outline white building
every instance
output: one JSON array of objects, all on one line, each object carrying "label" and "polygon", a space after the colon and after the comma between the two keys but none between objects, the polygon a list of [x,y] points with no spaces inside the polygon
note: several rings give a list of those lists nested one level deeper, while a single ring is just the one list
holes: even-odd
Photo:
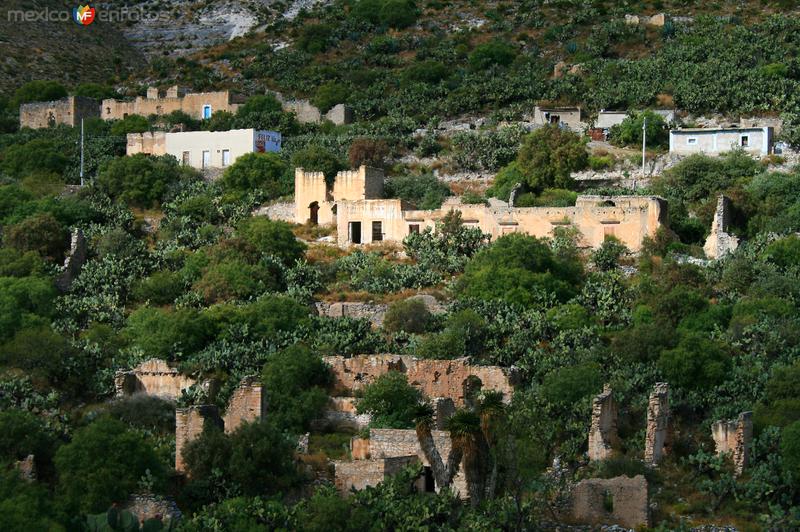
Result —
[{"label": "white building", "polygon": [[261,131],[253,129],[237,129],[228,131],[202,131],[167,133],[163,132],[132,133],[127,135],[127,155],[142,153],[157,155],[170,154],[183,164],[200,169],[227,167],[235,162],[237,158],[247,153],[270,152],[279,152],[281,147],[281,134],[273,131]]},{"label": "white building", "polygon": [[703,153],[712,155],[722,153],[736,149],[741,149],[752,155],[763,156],[772,153],[773,137],[773,127],[736,127],[734,128],[691,128],[670,130],[670,153],[685,154]]}]

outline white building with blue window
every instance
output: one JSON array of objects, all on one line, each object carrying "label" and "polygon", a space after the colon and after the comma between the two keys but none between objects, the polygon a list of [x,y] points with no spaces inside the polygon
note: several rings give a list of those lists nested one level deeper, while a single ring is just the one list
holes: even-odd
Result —
[{"label": "white building with blue window", "polygon": [[734,127],[730,128],[689,128],[670,130],[670,153],[685,155],[700,153],[711,155],[719,154],[736,149],[740,149],[752,155],[759,156],[764,156],[772,153],[773,145],[773,127]]}]

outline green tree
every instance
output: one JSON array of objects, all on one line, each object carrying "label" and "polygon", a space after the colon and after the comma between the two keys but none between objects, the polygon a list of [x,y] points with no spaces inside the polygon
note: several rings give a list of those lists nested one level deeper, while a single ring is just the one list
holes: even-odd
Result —
[{"label": "green tree", "polygon": [[29,455],[34,455],[36,467],[37,478],[44,479],[50,479],[53,473],[53,467],[52,460],[56,450],[57,443],[55,438],[42,420],[31,413],[26,411],[10,409],[0,413],[0,461],[5,464],[24,459]]},{"label": "green tree", "polygon": [[320,112],[325,113],[336,105],[346,102],[351,92],[345,84],[334,82],[327,82],[318,87],[312,100],[312,103],[319,108]]},{"label": "green tree", "polygon": [[487,69],[494,65],[507,66],[513,62],[517,53],[515,48],[510,44],[504,41],[498,40],[495,40],[478,45],[469,56],[469,63],[471,68],[476,71],[482,71]]},{"label": "green tree", "polygon": [[659,367],[669,382],[686,389],[700,389],[714,386],[725,379],[731,362],[728,354],[719,343],[707,338],[703,335],[696,333],[688,333],[683,335],[678,344],[674,349],[663,351],[659,359]]},{"label": "green tree", "polygon": [[66,168],[69,160],[62,152],[61,148],[55,141],[44,138],[38,138],[24,143],[11,145],[3,153],[0,168],[13,178],[21,179],[32,173],[62,174]]},{"label": "green tree", "polygon": [[138,347],[149,356],[171,360],[180,354],[188,354],[201,349],[213,334],[211,325],[206,317],[196,309],[182,308],[172,310],[142,306],[131,313],[123,330],[123,336],[134,346]]},{"label": "green tree", "polygon": [[546,126],[537,129],[525,137],[520,148],[517,160],[519,170],[526,178],[526,184],[533,192],[539,192],[545,188],[560,188],[569,189],[575,186],[570,174],[585,168],[588,163],[588,154],[586,150],[586,140],[576,133],[557,126]]},{"label": "green tree", "polygon": [[762,428],[769,426],[785,427],[800,420],[800,362],[792,365],[776,367],[767,383],[763,399],[756,406],[754,414],[754,421],[757,427]]},{"label": "green tree", "polygon": [[170,155],[155,157],[144,154],[116,158],[101,168],[95,185],[113,199],[123,201],[132,206],[146,208],[159,204],[163,201],[171,185],[183,180],[199,179],[199,175],[196,170],[179,165],[178,161]]},{"label": "green tree", "polygon": [[643,129],[645,118],[647,122],[646,139],[648,147],[663,147],[668,146],[669,138],[669,133],[667,125],[663,117],[651,110],[646,110],[641,112],[632,112],[619,124],[612,127],[610,133],[610,139],[613,144],[621,146],[641,146]]},{"label": "green tree", "polygon": [[380,10],[380,20],[381,24],[397,29],[407,28],[415,23],[419,13],[416,4],[414,0],[384,0]]},{"label": "green tree", "polygon": [[53,310],[53,302],[56,296],[56,291],[51,279],[44,277],[26,277],[22,278],[0,277],[0,341],[11,338],[24,325],[42,324],[43,320],[39,317],[49,317]]},{"label": "green tree", "polygon": [[209,119],[203,120],[201,124],[204,130],[211,131],[227,131],[233,128],[235,118],[234,114],[228,111],[222,111],[218,110],[213,112],[212,116]]},{"label": "green tree", "polygon": [[260,190],[267,200],[276,198],[292,192],[293,182],[289,182],[286,178],[287,174],[287,166],[277,154],[271,153],[248,153],[238,158],[225,172],[220,181],[225,190],[240,193],[247,193],[256,190]]},{"label": "green tree", "polygon": [[246,242],[253,246],[259,254],[268,254],[274,256],[286,266],[290,266],[303,257],[306,249],[305,245],[295,237],[288,223],[277,220],[271,220],[266,217],[248,217],[238,227],[238,233]]},{"label": "green tree", "polygon": [[592,261],[597,269],[604,271],[608,271],[616,269],[619,265],[619,260],[622,255],[628,251],[625,245],[613,236],[605,239],[599,248],[592,253]]},{"label": "green tree", "polygon": [[307,431],[311,421],[319,416],[328,399],[326,388],[330,381],[330,370],[319,355],[304,346],[297,344],[272,355],[264,366],[262,374],[262,383],[266,391],[271,420],[282,430],[297,434]]},{"label": "green tree", "polygon": [[16,90],[12,104],[15,107],[27,102],[50,101],[57,100],[66,97],[68,94],[66,88],[57,81],[39,80],[35,80],[26,83]]},{"label": "green tree", "polygon": [[15,469],[0,471],[0,529],[10,531],[36,531],[59,532],[66,530],[57,520],[53,500],[52,492],[43,484],[22,479]]},{"label": "green tree", "polygon": [[204,300],[209,304],[232,300],[246,300],[257,296],[264,292],[281,288],[279,280],[268,269],[236,259],[225,259],[207,267],[198,281],[193,285],[193,289],[203,295]]},{"label": "green tree", "polygon": [[305,24],[300,29],[296,44],[299,49],[311,54],[317,54],[326,51],[330,43],[333,32],[333,28],[329,25],[325,24]]},{"label": "green tree", "polygon": [[111,86],[97,83],[93,83],[81,83],[75,88],[74,93],[77,96],[87,97],[99,100],[114,98],[118,96],[116,90]]},{"label": "green tree", "polygon": [[4,240],[7,245],[20,252],[35,252],[44,259],[54,262],[59,262],[63,260],[64,253],[69,245],[69,237],[68,232],[50,213],[40,213],[25,219],[18,223],[8,227]]},{"label": "green tree", "polygon": [[254,128],[260,130],[271,130],[278,131],[285,135],[291,134],[297,131],[298,125],[294,115],[284,112],[281,104],[273,95],[258,95],[249,98],[244,104],[239,107],[233,120],[233,126],[237,128]]},{"label": "green tree", "polygon": [[376,428],[392,428],[397,429],[412,428],[420,405],[423,399],[421,392],[409,384],[404,373],[393,371],[380,376],[373,382],[364,387],[362,397],[357,404],[357,409],[360,414],[370,414],[372,418],[370,426]]},{"label": "green tree", "polygon": [[297,151],[292,155],[291,162],[293,168],[302,168],[307,171],[318,171],[323,172],[327,180],[332,183],[337,173],[344,167],[342,163],[335,154],[321,146],[313,144],[305,148]]},{"label": "green tree", "polygon": [[784,468],[792,473],[794,478],[800,477],[800,421],[795,421],[783,429],[781,436],[781,453],[783,460]]},{"label": "green tree", "polygon": [[420,209],[425,210],[436,209],[440,207],[445,198],[452,194],[448,186],[431,174],[423,174],[421,175],[406,175],[394,176],[388,179],[385,185],[385,192],[386,197],[403,199],[415,205]]},{"label": "green tree", "polygon": [[149,471],[159,485],[163,480],[163,469],[152,447],[137,433],[128,429],[122,422],[104,417],[76,431],[71,442],[58,449],[54,460],[59,479],[57,490],[70,510],[84,513],[105,511],[115,502],[124,502],[136,488],[140,479]]},{"label": "green tree", "polygon": [[147,118],[140,115],[132,114],[122,119],[115,121],[112,125],[110,131],[112,135],[124,136],[130,133],[140,133],[147,132],[150,128],[150,124]]},{"label": "green tree", "polygon": [[598,364],[589,362],[574,366],[567,366],[556,369],[545,377],[541,388],[543,397],[551,403],[568,407],[580,400],[600,391],[603,385],[603,376]]},{"label": "green tree", "polygon": [[424,333],[431,319],[431,314],[424,302],[418,298],[409,298],[409,299],[397,301],[391,304],[386,313],[383,324],[384,329],[389,332],[397,332],[402,331],[410,333]]}]

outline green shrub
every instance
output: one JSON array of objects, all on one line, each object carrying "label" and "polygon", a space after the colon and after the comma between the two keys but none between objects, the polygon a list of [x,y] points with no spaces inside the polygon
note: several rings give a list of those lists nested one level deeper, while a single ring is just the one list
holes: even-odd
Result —
[{"label": "green shrub", "polygon": [[599,365],[595,363],[584,363],[576,366],[567,366],[554,370],[545,377],[541,387],[542,395],[549,403],[564,406],[571,406],[578,401],[601,391],[603,384],[603,376]]},{"label": "green shrub", "polygon": [[398,198],[408,202],[423,210],[439,208],[446,197],[451,195],[449,187],[431,174],[391,176],[386,182],[384,192],[387,198]]},{"label": "green shrub", "polygon": [[307,171],[316,171],[323,172],[329,183],[332,183],[337,173],[345,167],[333,152],[319,145],[313,144],[305,148],[297,151],[292,156],[290,165],[294,168],[302,168]]},{"label": "green shrub", "polygon": [[526,178],[525,182],[530,190],[537,192],[547,188],[559,188],[570,189],[574,184],[571,176],[572,172],[584,169],[588,163],[588,155],[586,149],[586,140],[579,135],[568,130],[555,126],[546,126],[536,130],[524,138],[517,160],[519,170]]},{"label": "green shrub", "polygon": [[29,252],[34,252],[44,259],[53,262],[61,263],[65,252],[69,245],[69,233],[49,212],[31,216],[7,228],[3,240],[6,245],[22,253]]},{"label": "green shrub", "polygon": [[451,72],[449,68],[441,62],[433,60],[428,60],[415,63],[405,68],[401,75],[401,79],[406,85],[417,82],[424,83],[435,84],[444,79],[448,78]]},{"label": "green shrub", "polygon": [[179,273],[166,270],[163,270],[152,274],[148,277],[140,281],[133,289],[133,294],[137,301],[145,302],[149,302],[154,305],[167,305],[173,303],[176,298],[182,294],[185,288]]},{"label": "green shrub", "polygon": [[688,390],[699,389],[711,387],[724,380],[731,363],[730,357],[720,344],[697,333],[685,333],[674,349],[663,351],[659,359],[659,367],[669,382]]},{"label": "green shrub", "polygon": [[16,90],[12,102],[12,107],[17,107],[24,103],[43,101],[51,101],[63,98],[68,95],[66,88],[57,81],[39,80],[34,80],[26,83]]},{"label": "green shrub", "polygon": [[254,247],[258,253],[271,255],[276,258],[287,267],[292,265],[304,256],[306,246],[295,237],[288,223],[263,217],[250,217],[242,221],[237,229],[239,235],[247,242]]},{"label": "green shrub", "polygon": [[512,45],[506,42],[498,40],[494,40],[489,42],[478,45],[469,56],[469,63],[471,68],[476,71],[483,71],[494,65],[507,66],[511,64],[516,57],[517,51]]},{"label": "green shrub", "polygon": [[415,415],[422,400],[422,395],[420,391],[408,383],[405,374],[391,370],[363,388],[363,394],[356,405],[359,414],[369,413],[372,418],[370,426],[374,428],[385,428],[404,429],[413,427]]},{"label": "green shrub", "polygon": [[610,131],[610,140],[613,144],[621,146],[642,146],[642,141],[643,127],[645,119],[647,124],[646,135],[646,145],[649,147],[664,147],[668,146],[669,140],[669,133],[668,126],[662,116],[650,110],[640,112],[632,112],[619,124],[612,127]]},{"label": "green shrub", "polygon": [[236,159],[236,160],[225,172],[220,180],[221,185],[227,191],[243,194],[257,190],[262,193],[265,200],[274,199],[292,192],[293,184],[287,178],[287,166],[277,154],[271,153],[248,153]]},{"label": "green shrub", "polygon": [[346,85],[335,82],[327,82],[318,87],[312,100],[312,103],[319,108],[320,112],[325,113],[336,105],[346,102],[351,91]]},{"label": "green shrub", "polygon": [[397,29],[407,28],[415,23],[419,13],[414,0],[384,0],[380,10],[380,22],[384,25]]},{"label": "green shrub", "polygon": [[782,432],[781,437],[781,453],[785,469],[790,472],[796,477],[800,476],[800,421],[797,421],[785,427]]},{"label": "green shrub", "polygon": [[391,304],[386,313],[383,323],[383,328],[389,332],[396,332],[403,331],[409,333],[421,333],[425,332],[431,319],[431,314],[422,300],[418,298],[409,298],[409,299],[397,301]]},{"label": "green shrub", "polygon": [[62,174],[66,168],[69,161],[55,141],[49,139],[42,138],[31,140],[22,144],[15,144],[4,150],[0,165],[0,169],[12,177],[20,179],[34,173]]},{"label": "green shrub", "polygon": [[615,163],[615,158],[612,153],[605,155],[589,155],[588,160],[588,166],[594,171],[600,171],[612,168]]},{"label": "green shrub", "polygon": [[299,35],[296,42],[298,48],[308,53],[315,54],[323,52],[328,48],[334,30],[328,24],[308,24],[301,27]]},{"label": "green shrub", "polygon": [[597,269],[604,271],[614,270],[618,267],[620,257],[627,252],[627,247],[614,237],[607,237],[599,248],[592,253],[592,261]]},{"label": "green shrub", "polygon": [[77,96],[89,97],[100,101],[105,99],[115,98],[119,96],[113,86],[90,82],[88,83],[81,83],[75,88],[74,93]]},{"label": "green shrub", "polygon": [[112,135],[124,136],[130,133],[142,133],[148,131],[150,128],[150,123],[144,116],[133,114],[120,120],[114,121],[110,131]]},{"label": "green shrub", "polygon": [[115,200],[121,200],[132,206],[146,208],[160,204],[165,199],[170,187],[180,181],[199,179],[199,175],[197,171],[188,167],[181,166],[175,158],[169,155],[155,157],[143,154],[117,158],[102,167],[96,181],[96,187]]}]

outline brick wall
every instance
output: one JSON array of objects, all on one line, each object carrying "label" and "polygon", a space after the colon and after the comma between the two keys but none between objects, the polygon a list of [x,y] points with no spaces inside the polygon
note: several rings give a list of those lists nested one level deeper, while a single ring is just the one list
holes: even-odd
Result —
[{"label": "brick wall", "polygon": [[265,415],[267,410],[266,403],[266,397],[262,392],[262,385],[256,381],[256,377],[245,377],[241,382],[234,392],[228,404],[224,417],[224,424],[225,432],[229,433],[234,431],[245,422],[253,422],[261,419]]},{"label": "brick wall", "polygon": [[186,471],[183,452],[188,443],[199,437],[202,432],[206,422],[216,424],[221,430],[223,427],[223,422],[219,415],[218,409],[212,405],[197,405],[186,408],[180,408],[176,409],[175,418],[176,422],[175,437],[175,471],[182,473]]},{"label": "brick wall", "polygon": [[334,461],[335,473],[335,485],[340,494],[345,495],[350,493],[352,489],[360,490],[370,486],[376,486],[387,478],[398,473],[404,468],[415,463],[420,463],[416,455],[409,456],[393,457],[370,460],[349,461]]}]

